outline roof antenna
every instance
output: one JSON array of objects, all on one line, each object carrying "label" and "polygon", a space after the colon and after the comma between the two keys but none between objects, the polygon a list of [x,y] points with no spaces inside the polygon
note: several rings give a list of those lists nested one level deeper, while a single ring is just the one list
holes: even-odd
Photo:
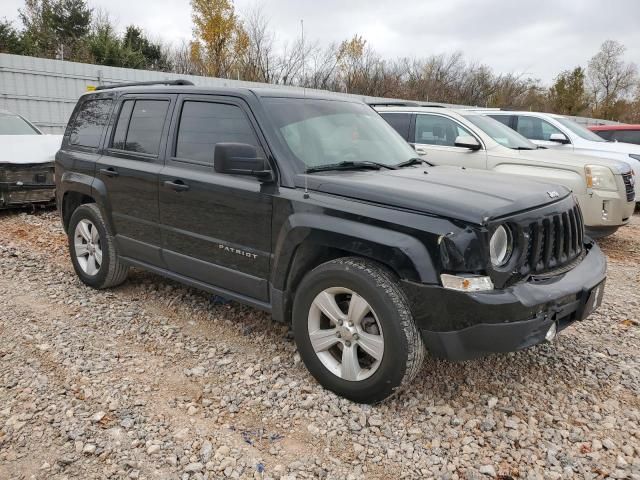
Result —
[{"label": "roof antenna", "polygon": [[[306,72],[305,68],[306,64],[305,52],[304,35],[304,20],[302,19],[300,20],[301,26],[301,37],[302,59],[302,72],[303,92],[303,96],[306,97]],[[308,190],[308,174],[305,170],[304,183],[304,192],[303,199],[309,199],[310,197]]]},{"label": "roof antenna", "polygon": [[302,59],[302,71],[303,93],[306,98],[306,60],[304,36],[304,21],[305,20],[301,19],[301,37]]}]

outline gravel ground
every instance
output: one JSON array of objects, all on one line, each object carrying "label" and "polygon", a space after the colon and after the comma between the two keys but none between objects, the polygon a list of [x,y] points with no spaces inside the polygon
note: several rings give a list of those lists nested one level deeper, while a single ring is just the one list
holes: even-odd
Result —
[{"label": "gravel ground", "polygon": [[453,363],[429,359],[411,388],[389,402],[374,407],[353,404],[321,389],[303,367],[284,326],[272,323],[266,315],[246,307],[221,303],[217,298],[135,269],[123,286],[110,291],[95,291],[82,285],[71,269],[64,237],[55,212],[34,214],[0,213],[0,479],[130,478],[134,479],[303,478],[351,479],[424,478],[469,479],[640,478],[640,215],[636,214],[630,226],[600,243],[611,261],[603,308],[588,320],[566,330],[555,342],[513,354],[492,356],[477,362]]}]

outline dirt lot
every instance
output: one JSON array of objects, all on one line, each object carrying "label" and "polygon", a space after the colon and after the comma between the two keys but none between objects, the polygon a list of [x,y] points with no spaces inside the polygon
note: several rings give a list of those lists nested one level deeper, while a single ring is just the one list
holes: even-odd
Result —
[{"label": "dirt lot", "polygon": [[422,478],[469,479],[640,478],[640,216],[637,212],[632,224],[601,244],[611,263],[603,308],[588,320],[568,329],[554,342],[517,353],[457,364],[429,359],[414,385],[400,396],[378,407],[355,405],[321,389],[302,367],[286,329],[255,310],[235,305],[141,271],[133,271],[125,285],[111,291],[96,292],[82,285],[74,274],[66,251],[66,240],[54,212],[36,214],[0,213],[0,479],[135,478],[143,479],[292,478]]}]

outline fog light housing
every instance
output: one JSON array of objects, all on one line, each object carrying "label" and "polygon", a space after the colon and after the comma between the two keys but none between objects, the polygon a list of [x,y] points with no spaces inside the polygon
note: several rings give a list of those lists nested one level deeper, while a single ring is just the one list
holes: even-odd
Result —
[{"label": "fog light housing", "polygon": [[549,342],[553,341],[557,334],[557,326],[555,322],[550,326],[545,336],[545,340]]},{"label": "fog light housing", "polygon": [[467,276],[459,275],[441,274],[441,280],[443,287],[452,290],[466,292],[476,292],[493,290],[494,286],[489,276],[479,276],[469,275]]}]

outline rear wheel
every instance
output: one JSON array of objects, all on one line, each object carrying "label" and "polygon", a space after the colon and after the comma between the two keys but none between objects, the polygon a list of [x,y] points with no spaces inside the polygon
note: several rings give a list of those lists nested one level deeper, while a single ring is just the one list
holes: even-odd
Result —
[{"label": "rear wheel", "polygon": [[77,275],[85,284],[98,289],[113,287],[125,281],[129,268],[121,262],[116,251],[115,240],[107,228],[97,204],[85,204],[77,208],[71,216],[68,231],[68,237],[69,249],[73,265]]},{"label": "rear wheel", "polygon": [[381,401],[393,394],[409,383],[418,372],[425,354],[425,350],[409,309],[408,303],[397,281],[391,273],[375,263],[358,258],[344,258],[328,262],[311,271],[298,287],[293,310],[293,326],[296,343],[302,359],[313,376],[325,387],[340,395],[357,402],[372,403]]}]

